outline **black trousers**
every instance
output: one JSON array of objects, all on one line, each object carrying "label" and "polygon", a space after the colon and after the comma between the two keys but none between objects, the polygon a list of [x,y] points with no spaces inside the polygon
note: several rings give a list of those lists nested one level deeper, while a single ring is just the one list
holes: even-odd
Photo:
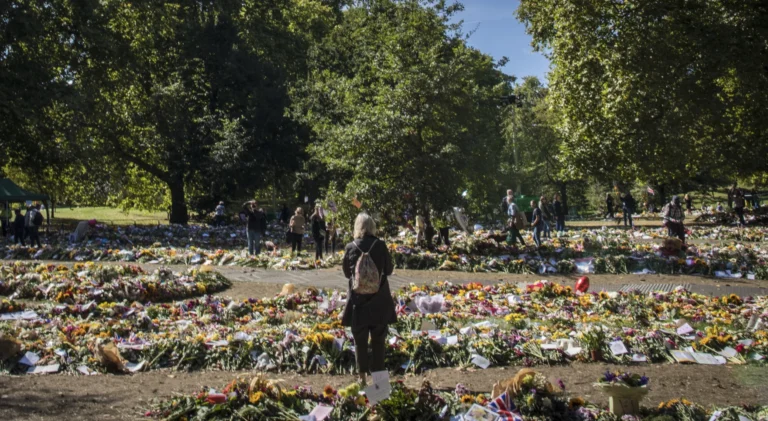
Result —
[{"label": "black trousers", "polygon": [[15,242],[16,244],[20,244],[25,247],[24,236],[24,231],[22,228],[21,230],[17,230],[14,232]]},{"label": "black trousers", "polygon": [[314,237],[316,252],[316,257],[315,255],[316,260],[321,259],[322,259],[323,253],[324,239],[323,235],[318,237]]},{"label": "black trousers", "polygon": [[327,239],[326,237],[325,244],[325,253],[328,254],[329,252],[329,245],[331,250],[330,253],[335,253],[337,242],[337,241],[335,237],[332,239]]},{"label": "black trousers", "polygon": [[736,207],[734,209],[736,213],[739,218],[740,224],[745,225],[746,225],[746,222],[744,218],[744,208],[742,207]]},{"label": "black trousers", "polygon": [[29,231],[30,245],[34,246],[36,242],[38,247],[42,247],[39,236],[39,227],[35,226],[31,227],[29,227]]},{"label": "black trousers", "polygon": [[[385,343],[388,330],[388,325],[366,325],[362,326],[356,326],[352,327],[352,332],[355,343],[355,349],[358,373],[362,374],[372,372],[383,371],[385,368]],[[370,360],[368,355],[369,347],[372,353]]]},{"label": "black trousers", "polygon": [[683,223],[667,222],[668,235],[671,237],[678,237],[681,241],[685,242],[685,232]]},{"label": "black trousers", "polygon": [[291,240],[291,244],[292,250],[293,252],[300,251],[301,251],[302,245],[303,234],[291,233],[290,232]]},{"label": "black trousers", "polygon": [[439,229],[438,238],[438,245],[442,244],[443,242],[446,246],[450,246],[449,233],[449,228],[445,227],[447,228],[441,228]]}]

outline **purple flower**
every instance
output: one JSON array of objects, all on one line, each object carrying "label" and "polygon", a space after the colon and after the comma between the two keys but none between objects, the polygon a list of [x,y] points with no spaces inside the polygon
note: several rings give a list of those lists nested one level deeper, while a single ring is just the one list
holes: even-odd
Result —
[{"label": "purple flower", "polygon": [[610,382],[611,382],[616,379],[616,375],[613,373],[607,370],[605,373],[604,377],[605,381]]},{"label": "purple flower", "polygon": [[559,387],[563,390],[567,389],[566,388],[564,382],[560,379],[559,378],[557,382]]},{"label": "purple flower", "polygon": [[649,381],[649,378],[647,376],[643,375],[640,379],[640,386],[647,385]]}]

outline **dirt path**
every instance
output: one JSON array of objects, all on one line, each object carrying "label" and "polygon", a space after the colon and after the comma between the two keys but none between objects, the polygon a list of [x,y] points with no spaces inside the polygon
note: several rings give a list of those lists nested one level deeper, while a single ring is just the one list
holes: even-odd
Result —
[{"label": "dirt path", "polygon": [[[89,376],[69,376],[65,375],[0,377],[0,420],[126,420],[141,419],[152,399],[169,397],[177,393],[190,394],[205,386],[220,389],[232,378],[253,376],[253,372],[186,372],[156,371],[128,376],[105,375]],[[755,367],[658,365],[644,365],[628,369],[651,377],[651,391],[644,402],[646,406],[656,405],[661,401],[683,396],[704,405],[758,404],[768,402],[768,390],[765,379],[768,368]],[[514,375],[519,367],[469,371],[446,369],[433,370],[421,375],[404,378],[408,386],[417,387],[426,379],[435,387],[451,391],[459,381],[475,392],[489,392],[494,382]],[[597,364],[574,364],[569,366],[549,367],[538,367],[553,383],[562,378],[570,396],[582,396],[591,401],[606,405],[606,399],[592,388],[592,384],[601,373],[616,366]],[[353,381],[352,376],[298,375],[293,374],[279,375],[269,374],[270,378],[282,379],[286,386],[309,385],[318,390],[327,384],[337,388],[345,386]]]}]

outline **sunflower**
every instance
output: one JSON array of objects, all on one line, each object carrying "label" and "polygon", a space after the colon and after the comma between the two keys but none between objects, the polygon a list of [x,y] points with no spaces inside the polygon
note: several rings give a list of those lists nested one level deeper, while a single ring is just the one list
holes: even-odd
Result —
[{"label": "sunflower", "polygon": [[474,397],[471,395],[466,394],[468,395],[463,395],[460,400],[462,404],[470,404],[474,402]]}]

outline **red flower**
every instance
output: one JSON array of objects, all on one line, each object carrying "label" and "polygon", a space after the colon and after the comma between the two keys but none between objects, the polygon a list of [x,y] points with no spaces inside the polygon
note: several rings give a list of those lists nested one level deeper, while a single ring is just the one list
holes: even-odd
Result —
[{"label": "red flower", "polygon": [[738,353],[743,354],[745,352],[745,348],[744,344],[738,344],[735,349]]}]

